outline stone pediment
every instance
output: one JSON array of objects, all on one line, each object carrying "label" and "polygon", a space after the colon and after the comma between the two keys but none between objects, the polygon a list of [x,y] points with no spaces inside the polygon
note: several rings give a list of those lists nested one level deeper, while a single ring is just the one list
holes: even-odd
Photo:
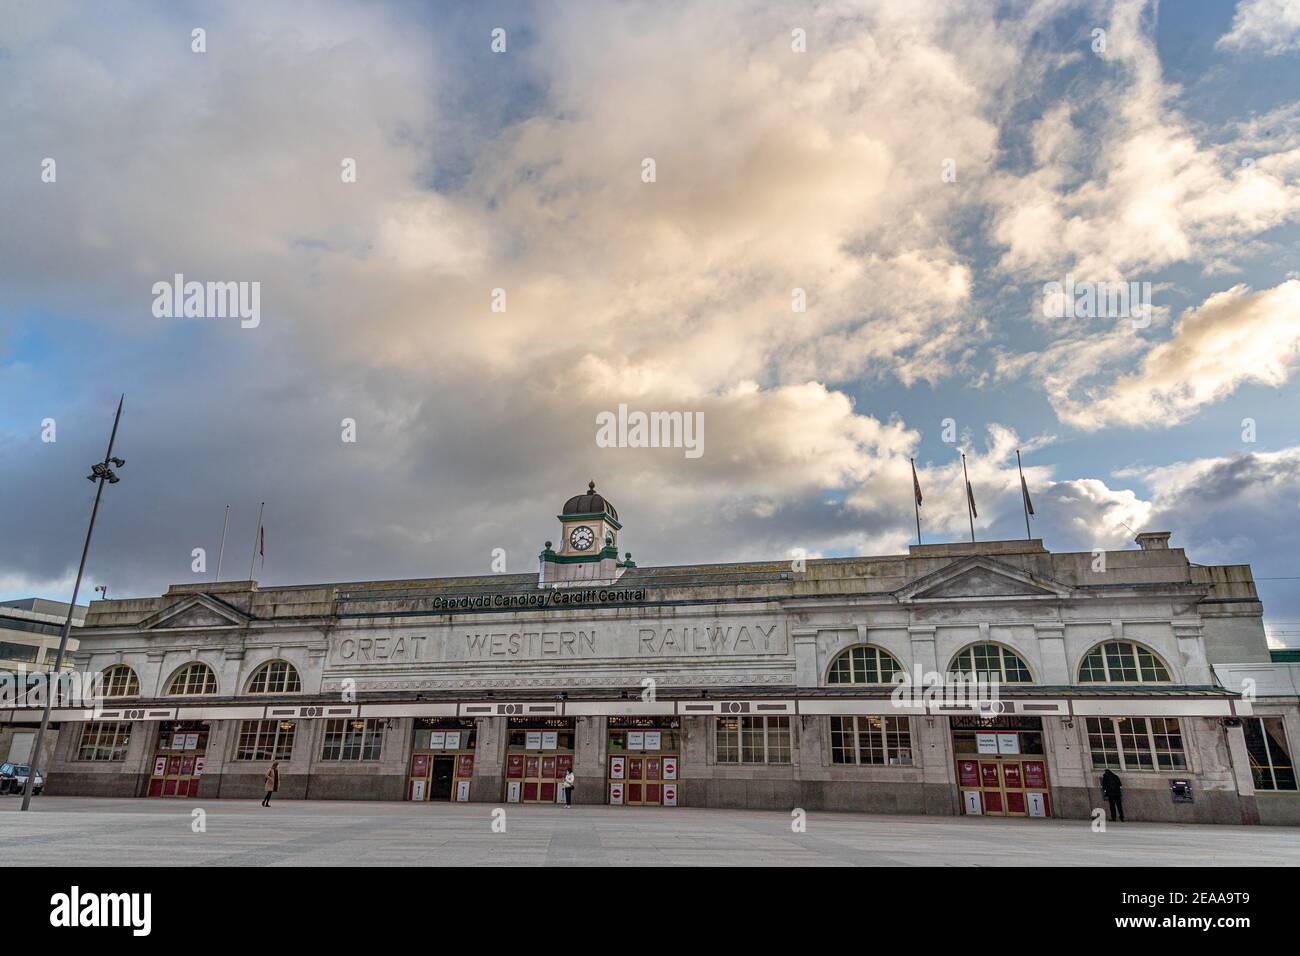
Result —
[{"label": "stone pediment", "polygon": [[230,605],[204,594],[198,594],[187,598],[170,607],[158,612],[141,622],[141,629],[206,628],[217,628],[240,627],[252,620],[248,615]]},{"label": "stone pediment", "polygon": [[1023,570],[986,557],[974,556],[963,559],[918,579],[894,593],[901,602],[1046,599],[1051,600],[1069,597],[1070,589],[1051,580],[1039,577]]}]

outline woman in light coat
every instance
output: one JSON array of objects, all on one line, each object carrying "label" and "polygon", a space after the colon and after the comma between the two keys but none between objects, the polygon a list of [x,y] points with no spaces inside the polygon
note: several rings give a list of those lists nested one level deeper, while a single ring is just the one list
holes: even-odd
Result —
[{"label": "woman in light coat", "polygon": [[272,763],[270,768],[265,775],[265,786],[266,792],[261,805],[268,808],[272,794],[278,791],[279,776],[278,769],[278,761]]}]

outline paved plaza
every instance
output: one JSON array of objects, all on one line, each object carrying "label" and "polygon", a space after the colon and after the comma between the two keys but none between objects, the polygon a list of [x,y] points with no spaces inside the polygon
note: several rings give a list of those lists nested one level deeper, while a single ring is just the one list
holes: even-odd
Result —
[{"label": "paved plaza", "polygon": [[[1300,865],[1300,829],[1128,823],[1094,834],[1086,821],[884,816],[840,813],[809,813],[806,832],[792,833],[790,815],[782,812],[680,808],[551,807],[522,805],[279,801],[266,810],[255,801],[180,801],[39,797],[28,814],[19,813],[20,799],[0,797],[0,840],[7,864],[99,866],[198,865],[247,866],[554,865],[707,865],[730,866],[803,865],[865,866],[924,865],[972,866],[1123,865]],[[194,810],[204,810],[206,832],[193,832]],[[493,813],[505,811],[505,832],[493,832]]]}]

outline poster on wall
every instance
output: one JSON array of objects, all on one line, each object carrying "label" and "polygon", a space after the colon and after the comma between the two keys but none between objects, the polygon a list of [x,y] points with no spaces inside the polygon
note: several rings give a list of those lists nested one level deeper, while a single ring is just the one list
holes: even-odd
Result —
[{"label": "poster on wall", "polygon": [[548,750],[553,750],[558,748],[558,733],[554,731],[542,732],[541,749]]},{"label": "poster on wall", "polygon": [[623,792],[623,784],[619,783],[610,783],[609,801],[611,805],[622,805],[624,801]]},{"label": "poster on wall", "polygon": [[431,731],[429,738],[429,749],[434,750],[444,749],[446,745],[446,740],[447,734],[443,731]]},{"label": "poster on wall", "polygon": [[417,777],[427,777],[428,773],[428,765],[429,757],[425,754],[415,754],[412,758],[412,762],[411,775]]},{"label": "poster on wall", "polygon": [[166,771],[167,758],[164,756],[158,756],[155,760],[153,776],[163,776]]},{"label": "poster on wall", "polygon": [[997,752],[1001,754],[1020,754],[1019,733],[999,733],[997,736]]},{"label": "poster on wall", "polygon": [[981,754],[996,754],[999,752],[998,747],[997,734],[991,733],[976,733],[977,752]]},{"label": "poster on wall", "polygon": [[980,794],[978,790],[962,790],[965,812],[968,815],[982,815],[982,808]]},{"label": "poster on wall", "polygon": [[638,751],[646,749],[645,741],[646,733],[639,731],[629,731],[627,734],[627,749],[631,751]]},{"label": "poster on wall", "polygon": [[522,778],[524,774],[524,757],[520,754],[510,754],[507,757],[506,772],[507,778]]},{"label": "poster on wall", "polygon": [[519,803],[521,800],[521,782],[516,780],[508,782],[507,791],[507,802],[512,803]]},{"label": "poster on wall", "polygon": [[979,778],[977,765],[976,761],[964,760],[958,762],[959,774],[959,782],[961,787],[979,787]]},{"label": "poster on wall", "polygon": [[526,734],[526,749],[531,750],[538,750],[542,749],[542,733],[539,731],[528,731]]},{"label": "poster on wall", "polygon": [[1033,817],[1046,817],[1046,806],[1044,794],[1036,792],[1030,792],[1026,794],[1028,810],[1028,816]]},{"label": "poster on wall", "polygon": [[625,775],[625,758],[620,756],[610,757],[610,776],[611,780],[623,780]]},{"label": "poster on wall", "polygon": [[457,785],[456,798],[457,802],[469,802],[470,784],[468,780],[458,780]]},{"label": "poster on wall", "polygon": [[663,789],[663,806],[677,806],[677,787],[673,784],[666,784]]},{"label": "poster on wall", "polygon": [[665,757],[663,760],[663,779],[669,781],[675,781],[677,778],[677,757]]},{"label": "poster on wall", "polygon": [[651,751],[656,751],[660,749],[661,745],[661,732],[657,731],[646,731],[644,735],[644,749]]},{"label": "poster on wall", "polygon": [[1023,764],[1024,780],[1024,785],[1028,788],[1046,788],[1045,764],[1040,761],[1027,761]]},{"label": "poster on wall", "polygon": [[461,732],[456,731],[452,732],[446,732],[445,737],[445,749],[450,750],[457,750],[461,748]]},{"label": "poster on wall", "polygon": [[456,777],[467,778],[472,777],[473,773],[474,756],[471,754],[462,754],[457,757]]},{"label": "poster on wall", "polygon": [[205,756],[197,756],[195,760],[194,768],[193,772],[194,776],[202,776],[204,772],[206,759]]}]

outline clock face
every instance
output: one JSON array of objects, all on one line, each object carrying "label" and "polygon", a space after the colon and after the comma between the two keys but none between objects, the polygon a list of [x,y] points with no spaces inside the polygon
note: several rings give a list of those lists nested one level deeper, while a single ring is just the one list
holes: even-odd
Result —
[{"label": "clock face", "polygon": [[571,533],[569,539],[570,544],[575,551],[584,551],[591,547],[594,540],[594,532],[590,527],[585,525],[575,528]]}]

